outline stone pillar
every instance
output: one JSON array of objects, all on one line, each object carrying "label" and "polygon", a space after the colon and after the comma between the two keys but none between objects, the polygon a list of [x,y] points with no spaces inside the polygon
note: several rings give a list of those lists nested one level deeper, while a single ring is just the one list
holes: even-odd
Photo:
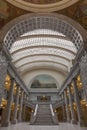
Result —
[{"label": "stone pillar", "polygon": [[28,100],[28,95],[27,97],[27,102]]},{"label": "stone pillar", "polygon": [[66,115],[64,107],[64,105],[62,106],[63,114],[63,120],[65,123],[66,119]]},{"label": "stone pillar", "polygon": [[[66,114],[65,109],[65,105],[62,105],[63,116],[63,120],[65,123],[66,119]],[[61,100],[64,100],[64,92],[61,96]]]},{"label": "stone pillar", "polygon": [[84,126],[83,115],[81,108],[80,101],[78,93],[78,89],[76,83],[76,79],[73,79],[73,83],[74,91],[74,99],[76,103],[77,109],[78,120],[80,125],[80,126]]},{"label": "stone pillar", "polygon": [[17,123],[17,113],[18,109],[19,97],[19,91],[20,89],[18,85],[17,88],[15,103],[14,112],[13,119],[12,123],[15,124]]},{"label": "stone pillar", "polygon": [[[80,62],[79,62],[79,67],[80,67],[80,76],[81,76],[82,85],[83,85],[83,95],[85,100],[86,99],[86,102],[87,102],[87,53],[84,56],[82,56]],[[85,43],[86,44],[86,43]],[[87,45],[86,46],[87,46]],[[87,49],[87,48],[86,48]]]},{"label": "stone pillar", "polygon": [[24,95],[24,100],[27,100],[27,96],[25,92]]},{"label": "stone pillar", "polygon": [[7,72],[7,65],[6,60],[4,56],[3,57],[0,51],[0,76],[1,74],[0,79],[0,106],[1,104],[2,98],[4,90],[4,84]]},{"label": "stone pillar", "polygon": [[25,123],[25,118],[26,106],[24,104],[23,109],[23,120]]},{"label": "stone pillar", "polygon": [[71,117],[73,119],[71,120],[73,124],[76,124],[76,120],[75,113],[73,105],[72,97],[70,87],[68,88],[69,94],[69,101],[71,113]]},{"label": "stone pillar", "polygon": [[14,86],[14,82],[15,82],[14,78],[11,78],[11,84],[9,94],[7,105],[5,109],[5,113],[3,114],[5,114],[2,122],[2,126],[6,126],[5,127],[9,125],[10,124],[10,120],[11,106],[13,98]]},{"label": "stone pillar", "polygon": [[23,103],[23,96],[24,92],[21,92],[20,103],[20,107],[18,115],[18,122],[21,122],[22,120],[22,115]]},{"label": "stone pillar", "polygon": [[64,95],[65,101],[66,110],[67,122],[70,122],[70,118],[68,106],[68,102],[67,98],[66,91],[64,91]]}]

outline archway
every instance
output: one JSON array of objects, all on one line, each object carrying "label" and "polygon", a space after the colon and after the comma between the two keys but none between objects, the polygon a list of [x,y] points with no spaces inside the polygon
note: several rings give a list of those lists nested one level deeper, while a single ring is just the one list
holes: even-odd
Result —
[{"label": "archway", "polygon": [[[21,46],[23,41],[25,45],[24,44],[22,48],[17,47],[15,50],[14,49],[11,53],[13,60],[13,62],[19,72],[23,74],[24,70],[28,71],[30,68],[34,70],[35,69],[39,66],[39,68],[48,68],[63,71],[66,73],[68,73],[69,72],[71,67],[72,67],[72,60],[74,60],[74,59],[80,48],[80,47],[84,46],[85,41],[87,40],[85,31],[79,24],[65,16],[61,15],[53,14],[47,14],[43,13],[39,14],[36,14],[32,13],[34,14],[29,14],[21,16],[7,24],[3,29],[1,33],[1,37],[0,40],[6,48],[9,52],[10,51],[13,45],[19,45],[19,44],[21,40]],[[63,43],[57,40],[61,40],[64,41],[64,45],[59,46],[59,43]],[[45,45],[43,41],[41,45],[39,39],[40,37],[41,39],[41,41],[45,40]],[[47,34],[43,34],[43,30],[48,31],[48,33]],[[25,41],[27,40],[29,44],[26,47]],[[68,47],[68,41],[70,45],[74,45],[69,47]],[[33,39],[36,39],[33,42],[29,41]],[[58,44],[57,45],[55,41],[57,41]],[[67,47],[64,47],[66,43]],[[37,44],[35,41],[36,41],[37,38]],[[16,59],[13,59],[15,58],[16,56]],[[73,48],[72,50],[70,49]],[[26,55],[25,53],[26,50]],[[53,42],[52,40],[53,38]]]},{"label": "archway", "polygon": [[27,32],[37,29],[48,29],[56,31],[62,33],[72,41],[75,45],[78,50],[83,43],[84,45],[84,41],[86,41],[87,40],[86,35],[86,31],[77,23],[71,19],[65,16],[58,14],[48,14],[42,13],[40,14],[36,13],[38,14],[31,13],[33,14],[29,14],[21,16],[20,17],[13,20],[6,25],[1,32],[1,36],[0,41],[4,43],[8,50],[10,49],[12,45],[19,36],[22,35]]}]

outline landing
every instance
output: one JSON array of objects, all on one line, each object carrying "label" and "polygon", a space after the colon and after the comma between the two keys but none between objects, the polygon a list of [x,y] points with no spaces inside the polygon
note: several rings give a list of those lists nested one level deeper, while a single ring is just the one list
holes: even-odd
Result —
[{"label": "landing", "polygon": [[32,126],[34,125],[30,125],[27,123],[20,123],[16,125],[10,125],[12,126],[0,128],[0,130],[87,130],[87,126],[86,128],[84,127],[80,127],[76,125],[72,125],[67,123],[61,123],[57,126],[37,126],[39,125],[35,126],[36,125]]}]

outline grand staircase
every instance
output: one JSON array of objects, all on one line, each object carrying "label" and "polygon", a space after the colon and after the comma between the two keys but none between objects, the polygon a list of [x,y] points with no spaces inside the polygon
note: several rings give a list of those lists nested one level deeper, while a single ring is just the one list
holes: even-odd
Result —
[{"label": "grand staircase", "polygon": [[39,104],[38,107],[36,118],[33,124],[34,125],[55,125],[55,124],[52,118],[51,110],[50,109],[50,105],[48,104]]}]

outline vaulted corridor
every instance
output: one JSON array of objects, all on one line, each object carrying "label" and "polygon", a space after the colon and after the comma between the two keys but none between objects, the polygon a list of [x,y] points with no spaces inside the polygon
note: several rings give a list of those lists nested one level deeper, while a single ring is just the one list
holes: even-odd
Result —
[{"label": "vaulted corridor", "polygon": [[35,0],[5,0],[1,0],[0,3],[0,130],[52,130],[87,130],[87,1],[85,0]]}]

